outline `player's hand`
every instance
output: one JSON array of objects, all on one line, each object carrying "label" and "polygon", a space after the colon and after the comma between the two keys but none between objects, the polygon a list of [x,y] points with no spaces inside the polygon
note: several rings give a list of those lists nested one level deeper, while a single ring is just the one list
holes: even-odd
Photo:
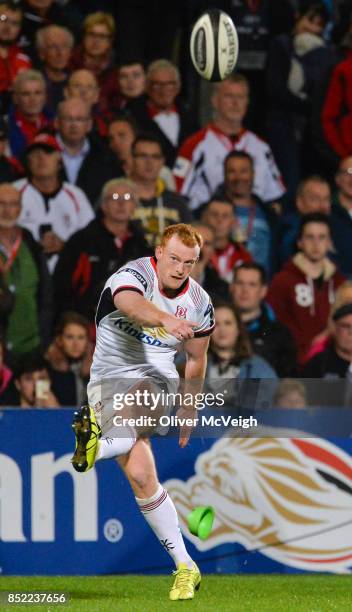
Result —
[{"label": "player's hand", "polygon": [[176,414],[177,418],[182,419],[188,419],[186,420],[192,419],[194,425],[185,424],[180,426],[179,445],[182,449],[186,446],[190,438],[192,431],[197,424],[197,412],[196,408],[190,407],[184,408],[186,407],[181,407]]},{"label": "player's hand", "polygon": [[193,338],[194,336],[194,329],[199,327],[199,323],[178,318],[172,315],[168,315],[164,317],[163,326],[167,332],[172,335],[178,340],[181,341]]}]

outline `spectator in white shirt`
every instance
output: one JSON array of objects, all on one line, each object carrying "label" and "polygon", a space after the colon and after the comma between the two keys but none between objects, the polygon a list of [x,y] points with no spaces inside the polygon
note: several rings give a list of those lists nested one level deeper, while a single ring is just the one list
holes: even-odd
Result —
[{"label": "spectator in white shirt", "polygon": [[40,241],[47,257],[49,270],[53,272],[58,256],[68,238],[74,233],[84,227],[93,219],[94,215],[91,205],[82,190],[61,180],[60,176],[62,161],[60,147],[54,137],[45,133],[36,136],[33,142],[26,150],[27,177],[16,181],[15,185],[22,195],[22,210],[19,220],[19,224],[29,230],[36,240]]},{"label": "spectator in white shirt", "polygon": [[179,192],[189,198],[191,209],[196,210],[203,203],[209,200],[217,188],[224,181],[224,171],[223,162],[228,153],[233,150],[244,151],[252,157],[254,164],[254,193],[264,202],[273,202],[282,197],[285,192],[284,186],[269,145],[254,133],[245,129],[243,123],[249,104],[249,88],[247,80],[243,75],[235,74],[225,80],[215,84],[211,100],[214,112],[214,120],[203,128],[189,137],[182,145],[179,150],[174,169],[174,174]]}]

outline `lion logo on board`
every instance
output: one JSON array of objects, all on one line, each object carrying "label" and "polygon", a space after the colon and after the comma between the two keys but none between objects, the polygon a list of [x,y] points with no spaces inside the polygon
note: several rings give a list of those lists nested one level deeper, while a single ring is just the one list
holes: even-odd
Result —
[{"label": "lion logo on board", "polygon": [[[223,544],[236,542],[251,550],[259,550],[264,555],[283,564],[308,571],[328,571],[338,573],[350,573],[352,569],[352,534],[351,525],[352,493],[352,458],[342,450],[326,440],[317,438],[227,437],[215,442],[211,449],[199,456],[195,465],[195,474],[187,481],[172,479],[164,483],[178,510],[181,529],[199,550],[205,551]],[[216,516],[212,533],[206,541],[202,541],[190,534],[187,527],[187,515],[196,506],[210,504],[215,508]]]}]

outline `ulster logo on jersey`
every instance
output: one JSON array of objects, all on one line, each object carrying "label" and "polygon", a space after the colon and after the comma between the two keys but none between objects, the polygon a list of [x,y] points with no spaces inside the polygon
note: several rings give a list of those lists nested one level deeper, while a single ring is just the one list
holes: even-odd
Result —
[{"label": "ulster logo on jersey", "polygon": [[179,318],[185,319],[187,314],[187,308],[183,307],[179,305],[178,304],[175,314],[175,316]]}]

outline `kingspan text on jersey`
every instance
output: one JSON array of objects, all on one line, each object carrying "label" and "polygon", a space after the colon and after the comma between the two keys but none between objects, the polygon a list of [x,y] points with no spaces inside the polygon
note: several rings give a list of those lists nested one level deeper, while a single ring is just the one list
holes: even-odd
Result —
[{"label": "kingspan text on jersey", "polygon": [[132,326],[129,321],[122,318],[119,318],[114,321],[114,325],[117,326],[122,331],[133,337],[137,340],[151,346],[154,346],[166,348],[171,348],[168,344],[164,343],[157,339],[147,334],[140,329],[137,329]]}]

